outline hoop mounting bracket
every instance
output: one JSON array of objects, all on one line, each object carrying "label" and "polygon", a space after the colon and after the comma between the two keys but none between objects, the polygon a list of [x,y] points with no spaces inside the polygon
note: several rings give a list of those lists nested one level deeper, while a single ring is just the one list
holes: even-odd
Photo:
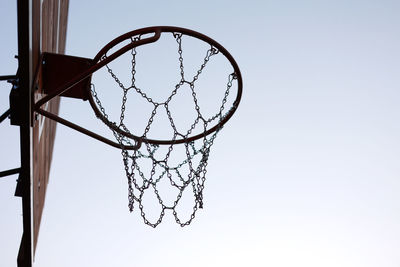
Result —
[{"label": "hoop mounting bracket", "polygon": [[[86,101],[89,97],[88,93],[89,93],[88,87],[90,87],[91,77],[92,71],[87,71],[95,65],[92,59],[52,53],[43,53],[39,65],[34,82],[33,106],[34,112],[64,125],[77,131],[100,141],[116,148],[120,149],[121,145],[104,137],[75,124],[60,117],[56,114],[50,113],[43,108],[37,103],[42,101],[45,103],[53,98],[57,96],[69,97],[79,99]],[[68,82],[75,79],[78,82],[73,83],[65,90],[60,93],[59,88],[63,88]],[[125,148],[129,150],[135,150],[139,148],[142,143],[138,142],[133,146],[126,146]],[[76,78],[86,71],[87,75],[77,80]],[[36,119],[31,119],[34,124]]]},{"label": "hoop mounting bracket", "polygon": [[[39,70],[37,82],[35,90],[36,90],[40,87],[45,95],[50,95],[59,87],[67,81],[72,79],[77,75],[88,69],[93,63],[92,59],[52,53],[43,53]],[[91,76],[88,77],[76,84],[66,91],[60,94],[60,96],[76,98],[84,100],[88,99],[86,87],[90,86]]]}]

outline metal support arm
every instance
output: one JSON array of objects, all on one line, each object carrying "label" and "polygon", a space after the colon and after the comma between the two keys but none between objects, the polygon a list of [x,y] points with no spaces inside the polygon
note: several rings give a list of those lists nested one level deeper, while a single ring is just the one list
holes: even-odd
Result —
[{"label": "metal support arm", "polygon": [[20,173],[21,169],[22,168],[14,168],[16,169],[12,169],[5,171],[0,172],[0,178],[2,177],[9,176],[11,175]]},{"label": "metal support arm", "polygon": [[5,81],[13,80],[17,79],[17,76],[15,75],[3,75],[5,76],[0,76],[0,81],[2,81],[7,80]]},{"label": "metal support arm", "polygon": [[7,111],[0,116],[0,123],[4,121],[11,113],[11,111],[9,108]]},{"label": "metal support arm", "polygon": [[123,146],[120,144],[110,140],[93,132],[88,130],[62,118],[56,115],[46,111],[39,108],[35,111],[42,115],[46,117],[64,125],[82,133],[102,142],[119,149],[134,150],[136,150],[140,148],[141,144],[140,140],[136,142],[136,145],[132,146]]}]

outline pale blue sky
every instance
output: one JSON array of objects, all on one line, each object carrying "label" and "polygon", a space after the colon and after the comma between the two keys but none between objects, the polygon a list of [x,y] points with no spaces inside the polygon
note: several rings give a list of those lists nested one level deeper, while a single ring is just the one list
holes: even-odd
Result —
[{"label": "pale blue sky", "polygon": [[[169,215],[157,229],[144,225],[137,211],[131,214],[127,211],[126,184],[120,152],[62,126],[58,127],[52,169],[35,262],[37,267],[98,266],[247,266],[290,267],[297,266],[399,267],[400,231],[400,78],[400,1],[375,1],[208,1],[95,1],[70,1],[67,54],[92,58],[110,40],[130,30],[152,25],[174,25],[193,29],[206,34],[217,40],[231,52],[240,66],[244,81],[243,99],[238,111],[219,135],[210,156],[205,193],[206,208],[199,211],[194,222],[182,230]],[[0,266],[15,266],[22,227],[20,199],[13,197],[16,177],[0,178]],[[0,74],[13,74],[16,69],[16,13],[14,1],[3,1],[0,16],[2,41]],[[0,170],[19,166],[18,128],[0,124]],[[103,132],[87,103],[64,100],[60,114]],[[9,86],[2,82],[0,93],[0,112],[7,109]]]}]

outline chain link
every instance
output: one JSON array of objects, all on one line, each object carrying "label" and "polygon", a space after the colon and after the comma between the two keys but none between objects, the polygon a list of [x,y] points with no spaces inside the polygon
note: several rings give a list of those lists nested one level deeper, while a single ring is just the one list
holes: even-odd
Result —
[{"label": "chain link", "polygon": [[[136,85],[136,48],[131,49],[131,83],[129,87],[125,86],[114,73],[110,66],[106,65],[107,71],[122,90],[123,94],[118,128],[130,133],[124,123],[128,95],[131,89],[154,106],[141,138],[146,138],[158,113],[159,108],[165,109],[173,134],[172,140],[176,140],[178,136],[187,140],[196,127],[202,127],[203,138],[197,142],[193,141],[182,144],[185,152],[185,158],[174,166],[170,166],[170,158],[177,144],[170,144],[165,155],[160,158],[159,146],[146,143],[140,149],[130,152],[123,147],[130,145],[134,141],[113,130],[114,137],[121,145],[121,152],[128,183],[128,208],[132,212],[136,203],[145,224],[155,227],[161,223],[166,210],[171,210],[176,222],[183,227],[190,224],[196,216],[197,210],[203,208],[203,191],[205,186],[208,162],[210,150],[221,127],[210,135],[206,136],[209,125],[215,120],[223,120],[224,116],[223,112],[229,96],[233,81],[236,77],[235,73],[230,74],[221,106],[216,114],[207,119],[203,117],[198,101],[195,84],[212,57],[220,53],[213,45],[208,49],[201,65],[191,80],[186,80],[184,65],[182,39],[182,33],[173,33],[177,46],[180,75],[180,80],[165,102],[157,103],[139,88]],[[194,121],[184,133],[179,132],[177,128],[169,106],[171,101],[185,83],[189,85],[197,116]],[[144,208],[144,195],[147,190],[152,190],[160,206],[160,213],[156,219],[150,220]],[[178,214],[177,207],[185,192],[191,188],[194,199],[194,204],[188,219],[182,220]],[[157,185],[163,179],[167,179],[172,187],[178,190],[176,197],[172,204],[165,203]],[[108,119],[106,112],[93,85],[91,91],[94,99],[102,114]],[[141,167],[142,161],[149,161],[151,165],[150,172],[146,173]],[[140,36],[131,37],[131,43],[140,40]],[[188,173],[184,173],[183,166],[187,166]]]}]

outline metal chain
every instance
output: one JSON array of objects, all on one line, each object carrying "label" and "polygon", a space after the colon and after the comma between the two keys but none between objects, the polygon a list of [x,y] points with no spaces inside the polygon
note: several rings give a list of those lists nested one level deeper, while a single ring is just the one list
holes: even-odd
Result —
[{"label": "metal chain", "polygon": [[[134,47],[131,51],[131,83],[129,87],[123,85],[110,67],[106,65],[108,72],[121,89],[123,94],[121,106],[121,110],[118,127],[129,133],[124,123],[128,94],[131,89],[154,106],[141,137],[146,139],[159,109],[165,109],[173,134],[172,140],[179,138],[187,139],[197,126],[202,127],[204,136],[201,140],[181,144],[184,148],[186,156],[182,161],[174,166],[170,166],[169,159],[178,143],[169,145],[166,153],[161,158],[158,152],[159,146],[146,143],[138,150],[130,152],[124,148],[126,144],[131,144],[132,140],[113,130],[114,137],[121,145],[121,152],[128,182],[128,208],[132,212],[136,202],[145,224],[155,227],[161,223],[166,211],[171,210],[176,222],[183,227],[190,224],[196,216],[197,210],[203,208],[203,194],[206,178],[209,154],[220,128],[207,137],[206,133],[210,124],[215,120],[223,120],[224,116],[223,112],[229,96],[233,81],[237,78],[234,73],[229,75],[225,93],[220,107],[217,113],[209,118],[204,118],[199,105],[195,85],[200,76],[212,57],[220,53],[213,45],[208,49],[201,65],[190,81],[185,78],[182,38],[182,33],[172,33],[178,46],[178,57],[180,72],[180,80],[165,102],[157,103],[149,96],[136,86],[136,58],[137,52]],[[177,128],[169,106],[171,101],[185,83],[189,85],[197,116],[194,121],[184,133],[179,132]],[[143,197],[147,190],[152,190],[161,208],[158,218],[150,220],[144,208]],[[188,219],[182,220],[178,214],[177,208],[185,190],[191,190],[193,194],[194,204]],[[176,197],[172,204],[166,203],[163,199],[157,184],[164,179],[168,179],[170,185],[178,190]],[[98,107],[108,121],[108,116],[99,98],[94,86],[92,85],[92,94]],[[139,165],[144,160],[151,161],[150,173],[146,173]],[[131,37],[131,42],[139,41],[141,36]],[[184,166],[187,166],[188,174],[182,171]]]}]

